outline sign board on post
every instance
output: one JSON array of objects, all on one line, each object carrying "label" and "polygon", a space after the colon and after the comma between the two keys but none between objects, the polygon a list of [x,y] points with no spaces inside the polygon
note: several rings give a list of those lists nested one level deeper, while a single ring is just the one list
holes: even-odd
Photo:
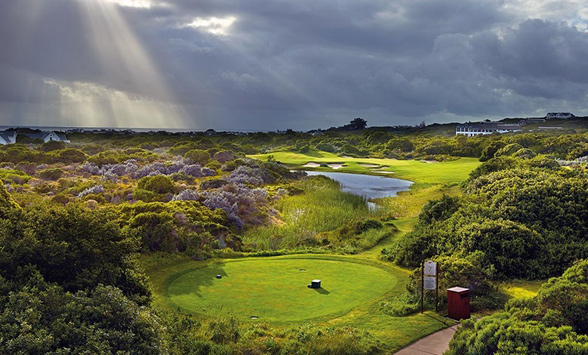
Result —
[{"label": "sign board on post", "polygon": [[435,311],[437,311],[438,297],[438,276],[437,263],[431,260],[429,260],[423,263],[422,273],[421,296],[421,314],[424,310],[424,290],[435,290]]},{"label": "sign board on post", "polygon": [[425,276],[424,279],[424,289],[427,290],[436,290],[436,277],[434,276]]},{"label": "sign board on post", "polygon": [[432,276],[436,276],[437,272],[437,263],[430,260],[424,263],[424,275]]}]

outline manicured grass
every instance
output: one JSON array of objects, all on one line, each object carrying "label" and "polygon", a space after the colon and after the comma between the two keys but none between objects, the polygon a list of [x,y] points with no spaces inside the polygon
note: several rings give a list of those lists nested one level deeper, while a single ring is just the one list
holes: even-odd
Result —
[{"label": "manicured grass", "polygon": [[[409,180],[419,184],[439,184],[450,185],[459,183],[467,179],[471,171],[481,164],[476,158],[461,158],[457,160],[435,163],[429,163],[416,160],[404,160],[369,158],[363,158],[341,157],[331,153],[319,151],[313,151],[308,154],[304,154],[295,152],[276,152],[269,154],[265,154],[251,155],[250,157],[266,161],[271,154],[277,161],[300,168],[305,164],[309,162],[324,163],[343,163],[347,165],[337,170],[329,168],[321,168],[317,170],[372,174],[380,174],[384,175],[382,171],[394,172],[394,174],[384,174],[387,176]],[[359,164],[373,164],[385,168],[381,169],[373,169]]]},{"label": "manicured grass", "polygon": [[511,298],[528,297],[532,297],[536,296],[539,289],[542,284],[546,282],[546,280],[535,280],[531,281],[527,280],[512,280],[501,283],[499,286],[500,290]]},{"label": "manicured grass", "polygon": [[398,228],[398,232],[382,240],[373,247],[360,253],[358,257],[365,259],[371,259],[378,260],[381,254],[381,250],[387,247],[393,246],[394,242],[412,230],[414,226],[417,222],[419,218],[403,218],[405,219],[393,220],[394,225]]},{"label": "manicured grass", "polygon": [[[154,306],[159,309],[173,312],[182,308],[184,314],[191,314],[196,319],[208,318],[212,321],[218,317],[229,314],[242,319],[241,328],[246,331],[259,324],[270,324],[272,328],[286,332],[293,327],[308,323],[318,325],[344,327],[348,326],[368,332],[380,342],[387,353],[392,353],[420,338],[455,323],[430,312],[402,317],[394,317],[381,312],[379,306],[380,300],[400,295],[404,292],[409,271],[376,261],[363,254],[350,256],[312,255],[297,255],[267,258],[255,258],[224,260],[195,261],[183,255],[173,255],[159,253],[141,256],[141,262],[150,278],[154,296]],[[230,306],[231,298],[214,300],[219,303],[208,308],[203,313],[200,308],[192,311],[175,303],[170,291],[175,281],[198,270],[209,274],[203,278],[204,285],[196,286],[188,282],[188,286],[195,287],[193,302],[200,300],[198,293],[202,294],[204,288],[221,289],[219,281],[235,282],[236,273],[256,274],[250,266],[258,266],[265,269],[265,262],[272,268],[274,261],[282,268],[288,264],[295,268],[302,263],[306,263],[306,272],[292,271],[293,277],[300,278],[298,282],[302,282],[302,287],[296,287],[295,292],[300,292],[303,297],[295,302],[305,307],[313,306],[308,301],[314,301],[335,313],[327,314],[320,309],[317,317],[290,321],[283,319],[272,320],[263,316],[253,321],[249,316],[258,314],[248,314],[241,302],[235,302],[237,307],[241,307],[241,316]],[[351,293],[362,300],[350,299],[350,305],[339,304],[338,308],[321,302],[349,295],[338,295],[338,286],[342,282],[325,276],[324,265],[325,261],[329,269],[349,275],[363,276],[364,271],[386,277],[387,288],[378,286],[382,277],[369,285],[370,291],[352,285]],[[309,289],[305,285],[314,278],[312,269],[319,266],[324,289],[331,293],[325,294]],[[260,299],[253,293],[258,285],[249,283],[251,287],[242,289],[255,307]],[[267,293],[262,294],[262,298],[271,299],[284,305],[288,301],[276,299],[278,290],[269,288],[274,297]],[[412,226],[413,220],[397,221],[401,231]],[[221,268],[231,273],[219,280],[214,277]],[[310,315],[298,313],[296,317],[303,318]],[[274,267],[269,273],[277,273]],[[358,282],[354,279],[350,278],[350,282]],[[206,290],[208,296],[213,294]]]},{"label": "manicured grass", "polygon": [[[185,310],[204,315],[214,315],[220,308],[229,311],[242,321],[249,321],[253,315],[263,322],[294,322],[312,319],[328,319],[339,314],[343,314],[360,305],[364,304],[389,292],[403,292],[405,283],[398,281],[406,276],[392,268],[385,268],[376,264],[360,263],[350,258],[324,257],[306,257],[286,256],[288,257],[254,258],[235,260],[223,260],[203,268],[189,269],[173,277],[167,288],[167,295],[170,300]],[[322,279],[322,289],[313,289],[306,287],[312,279]],[[222,278],[217,280],[216,276],[221,274]]]}]

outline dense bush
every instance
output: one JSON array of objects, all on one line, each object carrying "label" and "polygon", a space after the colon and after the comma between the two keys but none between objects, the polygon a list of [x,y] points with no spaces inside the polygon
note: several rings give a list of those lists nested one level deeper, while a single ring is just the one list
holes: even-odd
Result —
[{"label": "dense bush", "polygon": [[[148,309],[141,307],[127,297],[117,287],[98,285],[94,290],[85,290],[72,293],[53,283],[47,283],[38,272],[21,269],[18,274],[20,278],[16,284],[12,284],[0,277],[0,325],[2,329],[0,340],[0,354],[62,354],[71,353],[104,354],[164,354],[165,348],[162,339],[162,328]],[[6,295],[5,290],[13,291]]]},{"label": "dense bush", "polygon": [[195,149],[199,148],[198,144],[194,142],[179,142],[175,144],[173,144],[175,145],[168,150],[170,154],[178,156],[178,155],[182,156],[188,152]]},{"label": "dense bush", "polygon": [[59,179],[63,176],[64,172],[62,169],[56,168],[52,168],[50,169],[43,170],[39,173],[39,177],[43,179],[55,181]]},{"label": "dense bush", "polygon": [[236,250],[240,249],[240,240],[229,231],[226,213],[221,209],[214,211],[193,200],[178,200],[167,203],[136,203],[132,205],[123,205],[115,210],[119,216],[118,221],[127,233],[140,239],[145,250],[156,251],[182,252],[186,251],[193,254],[219,247],[218,240]]},{"label": "dense bush", "polygon": [[4,183],[0,182],[0,218],[6,218],[10,214],[12,210],[20,210],[20,206],[16,203],[12,197],[8,192],[5,187]]},{"label": "dense bush", "polygon": [[32,178],[26,173],[20,170],[6,169],[0,169],[0,180],[5,183],[16,184],[23,184],[28,182]]},{"label": "dense bush", "polygon": [[39,148],[39,150],[46,152],[47,152],[64,149],[66,148],[66,144],[64,142],[51,140],[51,141],[43,143]]},{"label": "dense bush", "polygon": [[548,283],[542,285],[537,295],[532,299],[516,299],[509,301],[503,312],[476,320],[467,320],[462,323],[451,342],[448,354],[474,354],[478,355],[503,354],[588,354],[588,261],[584,260],[567,269],[561,277],[550,279]]},{"label": "dense bush", "polygon": [[[427,203],[413,232],[409,233],[392,248],[387,249],[385,257],[402,265],[417,266],[420,261],[435,255],[467,255],[478,251],[483,253],[484,266],[496,268],[495,277],[543,278],[559,274],[576,259],[588,257],[588,180],[568,170],[555,169],[550,159],[522,159],[499,157],[491,159],[474,171],[465,186],[466,195],[459,200],[446,198]],[[496,171],[497,161],[502,168]]]},{"label": "dense bush", "polygon": [[18,268],[29,264],[34,266],[46,281],[58,284],[68,291],[72,292],[95,287],[99,284],[110,285],[121,289],[129,297],[145,305],[149,300],[150,296],[145,277],[136,272],[128,256],[136,251],[138,246],[132,239],[125,238],[115,222],[115,216],[107,211],[100,210],[92,211],[85,210],[76,205],[61,207],[53,204],[51,207],[41,206],[26,209],[22,211],[12,209],[0,227],[1,246],[0,251],[0,275],[7,279],[13,279],[18,273]]},{"label": "dense bush", "polygon": [[169,177],[160,175],[156,175],[154,176],[147,176],[140,179],[137,184],[137,188],[159,194],[172,193],[175,188],[174,183]]},{"label": "dense bush", "polygon": [[188,151],[184,154],[184,158],[188,159],[191,163],[198,164],[202,166],[206,165],[211,158],[210,153],[204,150],[197,149],[193,149]]},{"label": "dense bush", "polygon": [[334,153],[336,150],[336,148],[331,144],[327,142],[320,142],[314,147],[318,150]]},{"label": "dense bush", "polygon": [[50,151],[49,155],[53,158],[47,160],[65,163],[67,164],[72,163],[79,163],[83,162],[88,158],[87,154],[82,151],[78,149],[72,148],[67,148],[65,149]]},{"label": "dense bush", "polygon": [[213,157],[213,159],[214,159],[222,164],[223,163],[234,160],[238,157],[237,156],[233,151],[227,150],[223,150],[225,151],[220,151],[215,153]]}]

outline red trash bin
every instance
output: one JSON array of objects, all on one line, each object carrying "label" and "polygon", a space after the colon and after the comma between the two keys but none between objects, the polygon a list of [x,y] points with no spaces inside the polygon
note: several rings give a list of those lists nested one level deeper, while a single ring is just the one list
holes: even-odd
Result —
[{"label": "red trash bin", "polygon": [[457,320],[470,318],[470,290],[467,288],[458,287],[448,288],[447,291],[448,317]]}]

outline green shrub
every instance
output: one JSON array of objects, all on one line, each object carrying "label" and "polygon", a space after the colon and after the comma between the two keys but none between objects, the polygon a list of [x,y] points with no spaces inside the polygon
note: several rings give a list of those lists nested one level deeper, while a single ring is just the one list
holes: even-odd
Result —
[{"label": "green shrub", "polygon": [[8,192],[5,187],[4,183],[0,182],[0,218],[4,218],[8,215],[11,210],[21,210],[20,206],[16,203],[12,197]]},{"label": "green shrub", "polygon": [[66,205],[71,201],[70,198],[65,195],[61,193],[60,193],[56,195],[51,199],[52,202],[63,205]]},{"label": "green shrub", "polygon": [[199,147],[197,143],[193,142],[179,142],[175,144],[174,145],[174,146],[169,149],[169,154],[175,155],[178,156],[183,156],[188,152],[192,150],[197,150],[198,148]]},{"label": "green shrub", "polygon": [[4,183],[19,184],[24,184],[28,182],[31,178],[31,177],[24,172],[20,170],[4,169],[0,169],[0,180],[4,182]]},{"label": "green shrub", "polygon": [[517,152],[522,149],[524,149],[524,147],[517,143],[510,143],[512,144],[508,144],[495,152],[494,157],[507,156],[511,156]]},{"label": "green shrub", "polygon": [[40,172],[39,175],[42,179],[55,181],[59,179],[63,176],[64,172],[62,169],[56,168],[50,168],[52,169],[47,169]]},{"label": "green shrub", "polygon": [[323,142],[319,143],[314,147],[318,150],[319,150],[332,153],[336,152],[336,148],[331,144],[327,142]]},{"label": "green shrub", "polygon": [[51,140],[51,141],[43,143],[38,149],[44,152],[48,152],[57,150],[61,150],[66,148],[66,144],[64,142]]},{"label": "green shrub", "polygon": [[152,251],[185,252],[195,255],[217,246],[217,236],[222,236],[228,246],[235,250],[239,250],[241,246],[240,240],[229,231],[228,227],[229,223],[225,212],[220,209],[212,211],[196,201],[172,201],[167,203],[155,202],[149,203],[139,202],[132,205],[123,204],[115,209],[119,217],[119,222],[127,233],[136,237],[141,241],[144,249]]},{"label": "green shrub", "polygon": [[203,150],[197,149],[191,149],[184,154],[184,158],[189,159],[192,163],[199,164],[202,166],[206,165],[210,160],[211,158],[209,152]]},{"label": "green shrub", "polygon": [[561,277],[551,279],[541,287],[537,295],[531,299],[513,299],[508,302],[504,311],[476,320],[463,321],[450,343],[450,347],[446,354],[456,355],[525,354],[588,354],[588,284],[586,283],[588,274],[588,261],[583,260],[566,270]]},{"label": "green shrub", "polygon": [[88,158],[87,161],[96,165],[101,166],[109,164],[116,164],[120,163],[125,160],[126,157],[122,155],[118,152],[113,150],[107,150],[109,151],[100,152]]},{"label": "green shrub", "polygon": [[222,166],[223,165],[219,162],[215,160],[210,160],[205,166],[211,169],[215,170],[219,170]]},{"label": "green shrub", "polygon": [[137,188],[148,191],[158,194],[173,193],[175,190],[175,186],[173,180],[166,176],[162,175],[157,175],[155,176],[147,176],[140,179],[137,184]]},{"label": "green shrub", "polygon": [[106,150],[106,149],[103,145],[97,144],[85,144],[81,149],[83,152],[89,155],[93,155],[97,154]]}]

